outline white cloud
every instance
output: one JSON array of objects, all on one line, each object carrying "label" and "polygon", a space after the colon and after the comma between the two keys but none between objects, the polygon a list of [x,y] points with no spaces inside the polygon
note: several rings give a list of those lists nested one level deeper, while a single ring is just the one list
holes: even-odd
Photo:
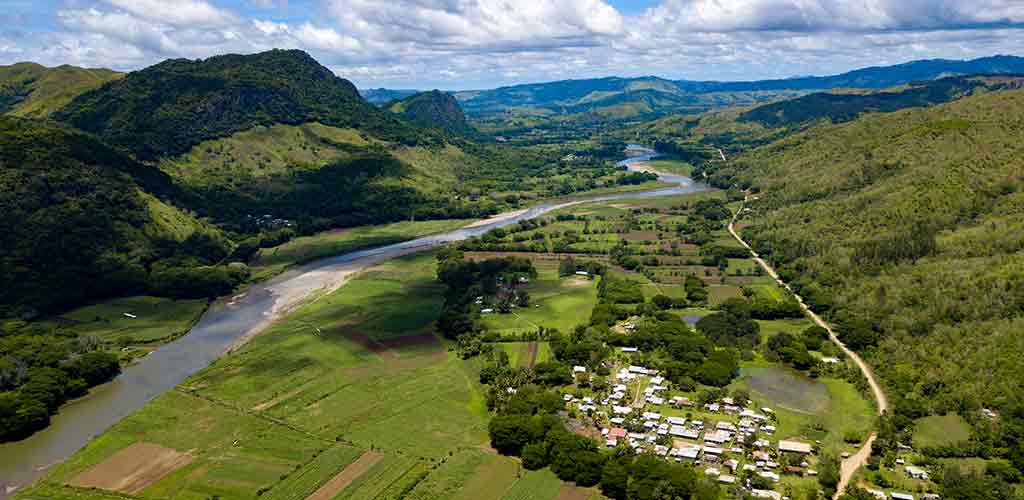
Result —
[{"label": "white cloud", "polygon": [[223,26],[237,21],[237,17],[228,10],[218,8],[202,0],[104,0],[108,3],[141,18],[156,22],[194,27],[199,26]]},{"label": "white cloud", "polygon": [[0,33],[0,61],[32,59],[54,64],[67,63],[133,69],[171,57],[197,58],[230,52],[248,53],[275,48],[302,48],[343,77],[353,78],[357,84],[451,88],[487,87],[517,82],[605,76],[656,74],[672,78],[711,79],[752,79],[807,74],[830,74],[868,65],[897,63],[924,57],[972,58],[997,53],[1024,53],[1024,0],[669,0],[635,15],[624,15],[603,0],[319,0],[288,7],[284,0],[231,0],[232,11],[225,0],[68,0],[67,7],[51,15],[55,22],[48,30]]}]

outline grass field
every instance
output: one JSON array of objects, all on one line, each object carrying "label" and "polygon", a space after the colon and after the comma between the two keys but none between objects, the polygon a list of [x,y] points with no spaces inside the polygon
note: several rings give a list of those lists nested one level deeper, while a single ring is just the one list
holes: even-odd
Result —
[{"label": "grass field", "polygon": [[482,316],[483,323],[489,330],[507,334],[535,331],[538,326],[557,329],[563,332],[568,332],[577,325],[588,323],[592,309],[597,300],[597,281],[574,277],[563,278],[558,275],[557,268],[558,263],[553,261],[534,260],[539,275],[523,288],[530,295],[531,303],[530,307],[513,309],[511,314],[497,314]]},{"label": "grass field", "polygon": [[[62,328],[78,334],[95,336],[106,342],[126,340],[130,343],[146,343],[175,336],[186,332],[205,310],[207,306],[206,299],[192,300],[176,300],[146,296],[137,296],[115,299],[98,304],[76,309],[62,315],[62,319],[71,321]],[[124,313],[135,314],[135,318],[126,317]]]},{"label": "grass field", "polygon": [[930,416],[917,420],[913,435],[913,443],[916,448],[931,447],[955,444],[966,441],[971,437],[971,429],[969,425],[960,415],[953,414],[942,416]]},{"label": "grass field", "polygon": [[686,176],[690,176],[694,168],[692,164],[679,160],[666,159],[662,160],[652,160],[645,162],[646,166],[655,171]]},{"label": "grass field", "polygon": [[347,229],[329,231],[310,236],[300,237],[276,247],[261,250],[251,265],[254,275],[265,277],[280,272],[290,266],[366,248],[386,245],[405,241],[427,235],[449,231],[464,226],[470,222],[465,220],[433,220],[431,221],[407,221],[383,225],[363,226]]},{"label": "grass field", "polygon": [[[193,461],[143,488],[142,496],[177,499],[252,498],[262,489],[269,498],[303,498],[371,447],[386,456],[345,487],[340,498],[396,498],[418,487],[424,476],[430,478],[432,465],[458,449],[479,449],[486,441],[487,414],[474,361],[461,360],[429,332],[441,301],[434,276],[434,255],[426,254],[398,259],[365,272],[335,292],[305,306],[233,353],[187,379],[178,389],[163,394],[110,429],[50,473],[38,487],[20,494],[24,498],[44,498],[50,490],[135,443],[150,443],[192,455]],[[105,498],[105,494],[74,490],[82,498]]]},{"label": "grass field", "polygon": [[547,500],[554,499],[559,493],[562,483],[548,468],[538,471],[523,471],[522,475],[505,493],[501,500]]},{"label": "grass field", "polygon": [[755,297],[780,302],[786,300],[787,294],[776,283],[772,282],[773,283],[762,283],[747,285],[747,288],[751,289],[754,293]]},{"label": "grass field", "polygon": [[743,296],[742,289],[733,285],[710,285],[708,288],[708,301],[713,306],[718,305],[731,298],[742,298]]}]

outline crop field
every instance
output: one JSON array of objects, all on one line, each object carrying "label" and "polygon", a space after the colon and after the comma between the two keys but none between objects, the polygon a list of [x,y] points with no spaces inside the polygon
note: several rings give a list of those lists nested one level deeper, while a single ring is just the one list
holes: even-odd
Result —
[{"label": "crop field", "polygon": [[708,295],[709,303],[713,306],[718,305],[731,298],[742,298],[743,296],[742,289],[733,285],[711,285],[708,287],[709,297]]},{"label": "crop field", "polygon": [[787,299],[786,292],[773,282],[769,283],[750,284],[746,287],[753,291],[756,297],[768,300],[781,302]]},{"label": "crop field", "polygon": [[315,235],[296,238],[277,247],[262,249],[252,263],[253,272],[262,276],[278,273],[290,266],[326,257],[339,255],[361,249],[392,244],[424,236],[448,231],[460,228],[470,222],[465,220],[431,220],[429,221],[406,221],[390,224],[366,226],[323,232]]},{"label": "crop field", "polygon": [[960,415],[952,414],[943,416],[930,416],[917,420],[913,435],[913,445],[918,448],[951,445],[967,441],[971,436],[971,429],[969,425]]},{"label": "crop field", "polygon": [[[99,304],[79,308],[61,315],[65,329],[81,335],[92,335],[106,342],[142,343],[150,342],[175,336],[187,331],[191,326],[206,309],[207,303],[206,299],[188,300],[177,300],[146,296],[138,296],[110,300]],[[124,313],[133,314],[135,318],[127,317]]]},{"label": "crop field", "polygon": [[549,469],[544,469],[539,471],[523,471],[521,476],[506,492],[501,500],[551,500],[556,498],[559,494],[562,483]]},{"label": "crop field", "polygon": [[[304,498],[370,448],[386,455],[344,489],[342,498],[389,498],[414,488],[432,464],[454,450],[478,447],[486,442],[487,415],[474,361],[461,360],[430,332],[441,300],[435,286],[433,254],[400,258],[365,272],[335,292],[301,308],[240,349],[186,380],[179,388],[159,396],[52,471],[39,488],[57,488],[137,442],[190,454],[193,460],[140,489],[142,495],[165,498],[252,497],[261,489],[271,498]],[[26,498],[45,490],[37,489],[21,494]],[[82,498],[104,498],[100,492],[90,497],[82,492]]]},{"label": "crop field", "polygon": [[538,363],[549,360],[552,356],[549,343],[541,341],[539,342],[504,342],[494,344],[496,348],[504,350],[509,355],[509,362],[511,366],[532,367],[532,364]]}]

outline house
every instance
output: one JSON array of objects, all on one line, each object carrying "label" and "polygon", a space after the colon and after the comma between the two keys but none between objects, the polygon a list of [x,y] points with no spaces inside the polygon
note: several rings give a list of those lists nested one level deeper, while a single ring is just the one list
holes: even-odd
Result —
[{"label": "house", "polygon": [[614,405],[612,409],[614,414],[621,415],[627,415],[632,412],[632,408],[627,406],[620,406]]},{"label": "house", "polygon": [[704,445],[702,449],[704,453],[717,456],[724,454],[724,449],[716,447],[708,446]]},{"label": "house", "polygon": [[137,317],[136,315],[129,313],[125,312],[124,314],[123,312],[124,317],[130,318],[131,319],[136,319]]},{"label": "house", "polygon": [[761,428],[762,431],[769,434],[774,434],[775,430],[776,432],[776,426],[766,425]]},{"label": "house", "polygon": [[758,472],[758,476],[770,480],[774,482],[778,482],[782,479],[779,475],[773,472],[766,471]]},{"label": "house", "polygon": [[682,417],[679,417],[671,416],[666,418],[666,420],[669,424],[674,425],[680,426],[685,425],[686,419]]},{"label": "house", "polygon": [[926,481],[929,479],[929,475],[927,471],[921,468],[914,466],[906,466],[905,471],[909,477],[919,480]]},{"label": "house", "polygon": [[670,435],[678,437],[686,437],[686,431],[688,430],[681,426],[673,425],[668,432]]},{"label": "house", "polygon": [[621,352],[626,353],[635,353],[639,350],[635,347],[621,347]]},{"label": "house", "polygon": [[704,471],[706,476],[717,476],[721,475],[721,471],[717,468],[713,467],[709,467]]},{"label": "house", "polygon": [[739,461],[735,459],[729,459],[722,464],[727,467],[732,471],[735,472],[739,465]]},{"label": "house", "polygon": [[833,357],[822,357],[820,361],[825,364],[839,364],[840,362],[839,358]]},{"label": "house", "polygon": [[618,446],[618,441],[615,439],[608,439],[606,442],[606,446],[610,448],[614,448]]},{"label": "house", "polygon": [[647,402],[653,405],[659,405],[659,406],[664,404],[664,399],[660,397],[654,396],[650,396],[647,398]]},{"label": "house", "polygon": [[692,407],[693,403],[690,399],[686,397],[677,396],[672,398],[672,402],[673,406],[680,407]]},{"label": "house", "polygon": [[812,450],[811,444],[797,441],[785,440],[779,440],[778,447],[780,452],[791,453],[810,454]]},{"label": "house", "polygon": [[583,276],[585,277],[589,276],[589,273],[585,271],[577,271],[575,274],[579,276]]},{"label": "house", "polygon": [[717,444],[721,444],[727,442],[731,439],[731,435],[729,432],[721,430],[717,430],[712,432],[707,433],[704,438],[706,442],[707,441],[712,442]]},{"label": "house", "polygon": [[680,448],[674,448],[670,453],[681,459],[696,460],[699,456],[700,448],[694,447],[684,447]]},{"label": "house", "polygon": [[770,490],[765,490],[753,489],[750,494],[755,498],[764,498],[774,500],[782,500],[782,496],[780,493]]},{"label": "house", "polygon": [[571,402],[574,398],[571,394],[566,394],[564,395],[563,396],[563,401],[567,402]]},{"label": "house", "polygon": [[883,491],[871,489],[865,489],[865,492],[866,491],[877,498],[881,500],[888,500],[887,496]]},{"label": "house", "polygon": [[737,478],[734,476],[726,474],[718,476],[718,481],[719,483],[728,484],[732,484],[736,483]]},{"label": "house", "polygon": [[720,410],[720,405],[716,403],[708,403],[704,405],[704,409],[711,412],[719,412]]},{"label": "house", "polygon": [[654,385],[657,386],[661,386],[665,381],[664,377],[659,376],[655,376],[657,377],[652,378],[650,382]]},{"label": "house", "polygon": [[573,367],[573,370],[574,374],[585,374],[587,371],[586,367],[577,365]]},{"label": "house", "polygon": [[608,438],[620,439],[625,437],[628,435],[628,431],[623,428],[610,428],[608,434]]},{"label": "house", "polygon": [[492,314],[494,311],[494,309],[489,308],[481,310],[481,314]]},{"label": "house", "polygon": [[914,500],[914,496],[910,494],[894,492],[890,492],[890,496],[892,500]]}]

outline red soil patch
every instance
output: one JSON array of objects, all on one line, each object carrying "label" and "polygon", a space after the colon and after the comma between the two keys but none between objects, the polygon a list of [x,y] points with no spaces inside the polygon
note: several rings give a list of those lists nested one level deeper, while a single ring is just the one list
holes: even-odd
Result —
[{"label": "red soil patch", "polygon": [[405,347],[415,347],[434,346],[441,347],[441,344],[435,335],[431,333],[420,333],[422,334],[396,337],[381,340],[379,343],[389,349],[399,349]]},{"label": "red soil patch", "polygon": [[330,480],[306,498],[306,500],[328,500],[332,499],[384,457],[383,453],[372,451],[367,451],[355,461],[347,466]]},{"label": "red soil patch", "polygon": [[138,442],[127,447],[79,474],[67,484],[73,486],[87,488],[97,488],[131,494],[139,493],[148,486],[191,462],[194,458],[190,454],[181,452],[152,443]]}]

